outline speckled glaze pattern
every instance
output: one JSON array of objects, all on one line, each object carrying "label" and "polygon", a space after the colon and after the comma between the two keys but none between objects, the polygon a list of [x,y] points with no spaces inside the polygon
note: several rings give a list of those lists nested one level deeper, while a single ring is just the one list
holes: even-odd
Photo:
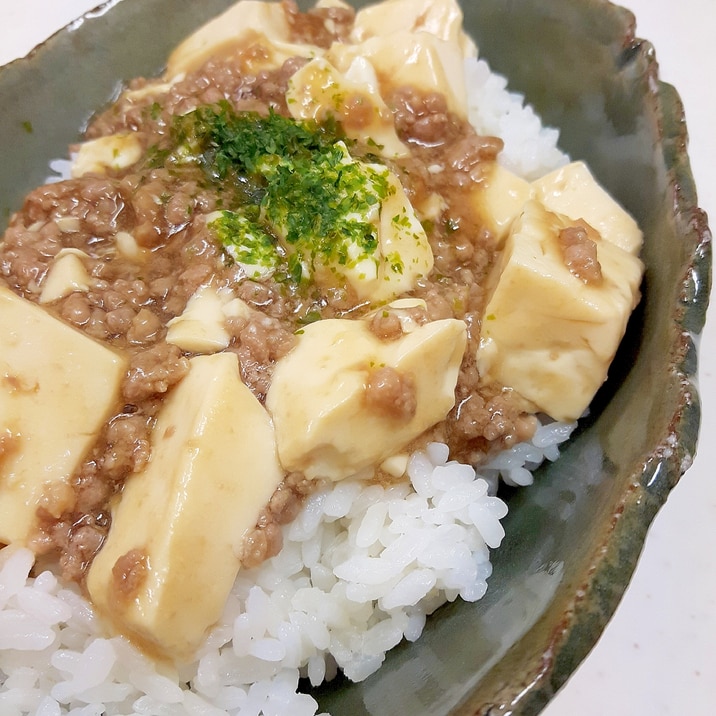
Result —
[{"label": "speckled glaze pattern", "polygon": [[[704,323],[711,278],[711,239],[704,215],[698,208],[686,150],[687,136],[680,100],[674,88],[659,82],[652,46],[634,37],[634,20],[629,12],[603,0],[463,0],[467,28],[494,69],[510,77],[511,88],[525,93],[547,123],[561,128],[561,146],[574,157],[587,160],[596,176],[639,221],[645,234],[643,300],[634,315],[605,386],[559,461],[542,468],[533,487],[510,494],[505,543],[494,555],[494,571],[487,596],[478,604],[453,603],[442,608],[429,620],[422,640],[395,648],[380,671],[360,685],[339,680],[315,692],[323,709],[337,716],[458,715],[462,716],[537,715],[591,649],[627,587],[651,520],[693,459],[701,416],[695,382],[697,337]],[[108,102],[124,79],[159,72],[169,49],[189,31],[227,6],[229,0],[127,0],[102,6],[51,39],[25,59],[14,62],[0,72],[0,227],[28,190],[45,179],[49,159],[63,156],[95,109]]]}]

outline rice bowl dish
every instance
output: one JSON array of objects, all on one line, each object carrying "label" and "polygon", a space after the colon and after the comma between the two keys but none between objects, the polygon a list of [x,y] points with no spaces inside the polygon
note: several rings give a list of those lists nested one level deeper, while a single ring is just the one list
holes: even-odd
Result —
[{"label": "rice bowl dish", "polygon": [[[3,651],[6,697],[29,699],[19,712],[38,708],[57,709],[55,701],[69,709],[102,702],[107,712],[177,713],[180,703],[188,714],[208,703],[227,712],[315,713],[316,705],[310,697],[296,692],[300,676],[314,686],[334,676],[338,667],[351,680],[362,680],[379,668],[386,652],[402,640],[415,641],[423,630],[426,616],[447,600],[477,601],[484,594],[491,571],[488,549],[498,547],[503,535],[499,522],[507,510],[503,501],[493,496],[499,472],[512,484],[529,484],[531,470],[544,459],[557,459],[557,445],[567,439],[575,424],[550,421],[538,428],[529,444],[520,444],[478,466],[478,477],[471,467],[450,462],[446,445],[431,441],[411,457],[406,471],[411,481],[368,485],[350,478],[310,494],[296,519],[283,527],[283,550],[259,566],[241,570],[221,619],[199,651],[198,661],[173,667],[152,665],[121,637],[109,637],[75,591],[46,571],[24,582],[34,559],[25,549],[5,549],[3,553],[9,652]],[[508,135],[475,116],[490,103],[484,97],[494,91],[495,104],[507,109],[494,120],[499,127],[507,115],[520,115],[533,124],[534,115],[481,63],[471,62],[467,74],[475,108],[470,117],[481,133],[498,134],[505,140],[507,161],[531,180],[567,161],[555,148],[556,133],[540,130],[525,144],[536,147],[544,141],[545,151],[526,158],[522,145],[510,159]],[[19,659],[17,634],[32,632]]]}]

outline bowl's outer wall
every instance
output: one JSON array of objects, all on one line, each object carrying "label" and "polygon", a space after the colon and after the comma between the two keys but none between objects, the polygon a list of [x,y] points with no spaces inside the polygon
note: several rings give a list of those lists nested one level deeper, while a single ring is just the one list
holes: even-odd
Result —
[{"label": "bowl's outer wall", "polygon": [[[703,214],[698,211],[685,149],[686,138],[679,98],[671,88],[658,83],[652,47],[633,38],[633,19],[628,12],[600,0],[464,0],[466,25],[494,69],[510,77],[511,87],[524,92],[548,123],[561,128],[562,146],[575,158],[586,158],[598,178],[638,219],[646,235],[644,298],[633,319],[606,386],[597,397],[592,414],[558,462],[543,469],[535,486],[511,496],[505,543],[495,555],[495,569],[486,598],[474,605],[454,602],[429,619],[423,638],[415,645],[402,645],[390,654],[382,670],[362,684],[333,684],[319,691],[321,706],[335,714],[537,714],[591,648],[628,583],[650,521],[694,455],[699,421],[698,399],[691,381],[697,367],[693,339],[703,324],[710,283],[710,239]],[[29,57],[5,68],[0,79],[0,175],[0,227],[20,204],[24,194],[45,179],[49,159],[63,156],[95,109],[107,102],[122,80],[159,73],[170,49],[193,28],[231,3],[226,0],[128,0],[109,4],[53,38]]]}]

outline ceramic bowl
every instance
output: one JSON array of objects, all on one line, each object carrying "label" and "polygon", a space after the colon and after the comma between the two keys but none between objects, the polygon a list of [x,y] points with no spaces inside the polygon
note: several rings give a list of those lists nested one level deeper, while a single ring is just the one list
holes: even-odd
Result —
[{"label": "ceramic bowl", "polygon": [[[338,680],[316,692],[322,709],[338,715],[535,714],[542,709],[595,643],[626,588],[653,517],[694,457],[700,416],[698,396],[693,381],[697,359],[694,338],[702,329],[709,291],[711,265],[710,238],[704,215],[697,207],[686,149],[686,129],[681,105],[675,89],[660,82],[652,46],[634,36],[634,16],[604,0],[464,0],[466,26],[494,70],[509,76],[511,88],[523,92],[548,124],[561,128],[561,146],[575,159],[585,159],[599,179],[637,219],[645,234],[643,299],[633,317],[609,377],[578,432],[558,461],[540,470],[534,486],[510,494],[505,543],[494,556],[494,571],[486,598],[476,604],[452,603],[433,614],[420,641],[395,648],[380,671],[360,685]],[[230,3],[226,0],[124,0],[103,6],[53,37],[29,56],[6,67],[0,77],[0,221],[3,225],[26,191],[44,180],[49,159],[62,156],[92,112],[110,99],[123,79],[159,72],[169,49],[183,36]]]}]

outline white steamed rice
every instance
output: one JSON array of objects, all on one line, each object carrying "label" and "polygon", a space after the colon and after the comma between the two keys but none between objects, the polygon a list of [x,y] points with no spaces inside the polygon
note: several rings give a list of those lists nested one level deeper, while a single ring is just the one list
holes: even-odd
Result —
[{"label": "white steamed rice", "polygon": [[[316,685],[334,677],[339,667],[352,680],[362,680],[379,668],[387,651],[404,639],[414,641],[421,635],[427,616],[443,603],[459,598],[474,602],[484,596],[491,571],[489,549],[498,547],[504,534],[500,521],[508,511],[503,501],[493,495],[498,478],[514,486],[532,483],[532,470],[545,459],[556,460],[559,444],[568,438],[575,424],[554,423],[541,427],[533,439],[500,454],[477,475],[471,467],[448,461],[447,446],[436,443],[410,458],[409,483],[385,487],[346,480],[310,498],[297,519],[285,528],[283,552],[254,570],[240,572],[220,623],[215,627],[194,663],[174,669],[151,662],[121,637],[106,638],[91,608],[74,587],[63,585],[49,571],[30,578],[33,557],[28,549],[7,548],[0,552],[0,715],[87,716],[137,714],[143,716],[314,716],[318,707],[313,697],[297,691],[300,676]],[[545,128],[519,95],[507,92],[505,80],[491,73],[485,61],[470,61],[467,70],[471,98],[470,119],[480,133],[500,135],[506,142],[501,162],[529,180],[567,162],[557,147],[557,131]]]}]

